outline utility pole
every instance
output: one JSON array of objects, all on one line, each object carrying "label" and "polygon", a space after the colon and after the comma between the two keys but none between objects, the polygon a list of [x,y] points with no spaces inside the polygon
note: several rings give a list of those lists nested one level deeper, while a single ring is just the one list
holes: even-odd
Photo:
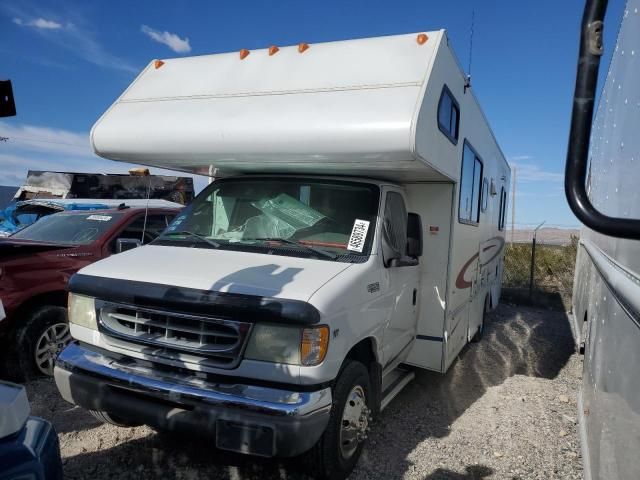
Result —
[{"label": "utility pole", "polygon": [[511,238],[511,242],[514,243],[514,238],[515,212],[515,208],[516,186],[516,173],[517,171],[514,165],[512,173],[512,186],[511,184],[512,190],[512,212]]}]

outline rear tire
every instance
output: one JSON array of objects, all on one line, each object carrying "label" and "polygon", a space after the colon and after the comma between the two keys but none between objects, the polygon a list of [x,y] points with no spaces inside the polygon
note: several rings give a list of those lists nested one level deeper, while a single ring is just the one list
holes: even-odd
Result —
[{"label": "rear tire", "polygon": [[368,369],[360,362],[348,360],[335,383],[333,390],[333,399],[329,421],[325,431],[319,441],[308,453],[313,477],[317,479],[329,480],[341,480],[346,478],[354,468],[361,454],[371,419],[371,410],[372,393]]},{"label": "rear tire", "polygon": [[143,424],[129,421],[105,411],[101,411],[89,410],[89,413],[98,420],[105,423],[120,427],[137,427]]},{"label": "rear tire", "polygon": [[24,318],[17,319],[21,323],[7,340],[12,344],[9,348],[9,376],[17,381],[24,381],[41,376],[52,376],[55,360],[60,351],[70,343],[72,339],[69,330],[66,308],[52,305],[44,305],[36,308],[28,312]]}]

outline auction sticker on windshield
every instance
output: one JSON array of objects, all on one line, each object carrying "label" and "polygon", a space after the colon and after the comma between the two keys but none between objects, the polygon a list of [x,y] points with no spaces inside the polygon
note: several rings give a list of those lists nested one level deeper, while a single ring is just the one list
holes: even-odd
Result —
[{"label": "auction sticker on windshield", "polygon": [[110,221],[112,218],[112,216],[102,215],[91,215],[87,217],[87,220],[102,221]]},{"label": "auction sticker on windshield", "polygon": [[348,244],[347,250],[354,251],[362,253],[368,230],[370,222],[365,220],[357,219],[354,222],[354,224]]}]

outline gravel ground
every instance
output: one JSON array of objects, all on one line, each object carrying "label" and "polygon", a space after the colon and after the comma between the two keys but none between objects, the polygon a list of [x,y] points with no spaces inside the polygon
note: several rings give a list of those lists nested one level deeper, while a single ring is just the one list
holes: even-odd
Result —
[{"label": "gravel ground", "polygon": [[[352,475],[353,479],[580,479],[582,474],[576,419],[576,403],[581,371],[581,358],[574,353],[568,318],[562,313],[503,305],[490,315],[484,339],[465,348],[446,376],[423,371],[390,405],[373,428],[359,465]],[[59,396],[52,381],[47,379],[29,383],[27,387],[34,414],[51,420],[59,433],[66,477],[70,479],[128,479],[165,478],[188,479],[277,479],[304,478],[304,466],[297,460],[279,461],[242,456],[219,451],[205,441],[157,434],[147,427],[119,428],[101,424],[87,413],[64,402]]]}]

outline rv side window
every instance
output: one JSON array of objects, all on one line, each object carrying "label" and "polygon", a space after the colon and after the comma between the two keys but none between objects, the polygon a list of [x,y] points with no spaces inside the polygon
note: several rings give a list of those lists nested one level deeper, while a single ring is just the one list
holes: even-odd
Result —
[{"label": "rv side window", "polygon": [[499,222],[498,227],[500,231],[504,230],[505,223],[506,205],[506,192],[503,186],[501,189],[500,201],[499,216]]},{"label": "rv side window", "polygon": [[452,143],[457,144],[459,127],[459,121],[460,113],[458,103],[457,103],[448,87],[444,86],[440,99],[438,107],[438,124],[439,128]]},{"label": "rv side window", "polygon": [[480,159],[469,145],[465,143],[463,154],[462,169],[460,184],[459,215],[459,219],[460,223],[479,224],[481,182],[483,165]]},{"label": "rv side window", "polygon": [[406,255],[407,233],[407,211],[402,196],[396,192],[387,193],[383,226],[385,237],[388,243],[399,255],[404,257]]},{"label": "rv side window", "polygon": [[483,181],[483,184],[481,198],[482,207],[481,208],[482,212],[485,212],[488,206],[489,187],[489,183],[487,178],[485,177]]}]

